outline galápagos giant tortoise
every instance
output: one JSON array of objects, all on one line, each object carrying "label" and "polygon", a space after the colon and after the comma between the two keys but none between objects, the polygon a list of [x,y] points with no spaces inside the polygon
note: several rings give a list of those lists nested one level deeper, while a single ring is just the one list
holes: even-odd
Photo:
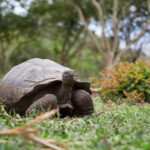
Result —
[{"label": "gal\u00e1pagos giant tortoise", "polygon": [[7,112],[13,112],[17,113],[21,115],[31,114],[34,112],[40,112],[43,110],[53,109],[59,107],[60,112],[61,116],[67,116],[65,115],[74,116],[81,116],[90,115],[94,112],[94,108],[91,96],[90,85],[88,82],[82,82],[78,79],[75,71],[69,68],[63,66],[53,61],[46,59],[33,58],[14,67],[6,74],[0,83],[0,98],[4,100],[4,107]]}]

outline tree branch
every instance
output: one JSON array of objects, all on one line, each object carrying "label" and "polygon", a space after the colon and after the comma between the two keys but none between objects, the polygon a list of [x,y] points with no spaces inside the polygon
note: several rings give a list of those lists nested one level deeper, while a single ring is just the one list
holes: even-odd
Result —
[{"label": "tree branch", "polygon": [[147,29],[150,24],[150,20],[149,19],[143,28],[140,34],[135,38],[128,43],[125,49],[124,49],[120,51],[122,52],[118,53],[117,58],[119,58],[125,53],[130,50],[131,45],[138,41],[142,36],[144,36],[145,33]]},{"label": "tree branch", "polygon": [[121,20],[121,17],[125,17],[124,16],[127,11],[126,11],[131,4],[134,0],[128,0],[128,2],[125,2],[125,3],[121,9],[121,10],[118,14],[118,19]]},{"label": "tree branch", "polygon": [[81,52],[82,47],[83,48],[87,35],[87,34],[86,32],[83,38],[78,46],[75,50],[68,58],[68,60],[73,58],[80,50]]},{"label": "tree branch", "polygon": [[62,46],[61,55],[60,56],[60,60],[61,64],[65,65],[64,64],[65,60],[64,61],[65,57],[66,46],[69,40],[69,36],[71,35],[71,30],[72,26],[69,25],[68,30],[66,32]]},{"label": "tree branch", "polygon": [[104,53],[102,48],[100,46],[97,40],[92,32],[92,30],[91,32],[88,28],[88,24],[87,21],[86,21],[81,9],[80,8],[80,7],[69,0],[66,0],[66,2],[75,8],[78,13],[80,19],[82,23],[83,23],[85,28],[88,32],[94,44],[100,53],[105,57],[105,53]]},{"label": "tree branch", "polygon": [[114,42],[112,50],[113,53],[115,53],[118,43],[118,31],[117,18],[117,14],[118,4],[118,0],[114,0],[113,16],[112,19],[114,34]]},{"label": "tree branch", "polygon": [[150,10],[150,0],[147,0],[148,8],[149,12]]},{"label": "tree branch", "polygon": [[[100,4],[101,3],[96,2],[96,0],[91,0],[93,4],[94,5],[98,12],[99,20],[102,26],[102,36],[101,40],[102,38],[102,46],[107,50],[111,51],[110,44],[105,34],[105,21],[104,21],[102,8]],[[105,45],[103,45],[104,44],[105,42]]]},{"label": "tree branch", "polygon": [[75,38],[71,41],[70,42],[68,45],[68,47],[65,52],[64,55],[65,57],[67,55],[69,51],[75,44],[78,40],[80,35],[83,30],[83,28],[81,28],[77,33],[75,36]]}]

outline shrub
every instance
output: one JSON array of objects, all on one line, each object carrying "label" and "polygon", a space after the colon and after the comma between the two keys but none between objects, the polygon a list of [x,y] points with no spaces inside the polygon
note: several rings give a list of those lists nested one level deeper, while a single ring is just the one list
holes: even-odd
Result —
[{"label": "shrub", "polygon": [[96,88],[100,88],[99,92],[103,100],[114,100],[112,101],[120,100],[124,101],[137,102],[150,101],[150,63],[143,62],[139,60],[135,63],[121,62],[115,65],[114,66],[114,67],[110,69],[103,70],[98,74],[100,74],[100,78],[91,78],[90,81],[93,87]]}]

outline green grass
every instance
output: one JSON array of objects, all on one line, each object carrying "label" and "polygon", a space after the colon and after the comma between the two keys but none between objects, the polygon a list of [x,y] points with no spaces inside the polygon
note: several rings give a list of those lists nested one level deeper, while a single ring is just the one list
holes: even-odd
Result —
[{"label": "green grass", "polygon": [[[41,123],[34,125],[35,128],[39,128],[41,136],[42,137],[50,139],[54,139],[58,141],[58,143],[70,143],[67,147],[68,150],[72,149],[83,150],[143,150],[150,150],[150,106],[146,105],[142,107],[138,107],[134,105],[130,106],[126,104],[119,105],[111,104],[106,104],[101,102],[98,97],[94,98],[95,110],[94,115],[90,117],[80,118],[67,118],[61,119],[57,118],[51,119]],[[23,137],[8,136],[4,137],[0,137],[0,140],[5,140],[9,142],[4,143],[0,143],[0,150],[19,150],[38,149],[42,146],[26,141]],[[20,127],[24,125],[30,118],[25,118],[20,124],[7,118],[1,110],[0,115],[0,129],[5,130],[11,128]]]}]

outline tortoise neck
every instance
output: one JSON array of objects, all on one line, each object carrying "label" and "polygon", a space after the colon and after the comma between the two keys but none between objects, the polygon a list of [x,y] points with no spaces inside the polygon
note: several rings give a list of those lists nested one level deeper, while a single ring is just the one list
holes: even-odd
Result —
[{"label": "tortoise neck", "polygon": [[58,93],[58,104],[72,103],[71,102],[71,96],[73,85],[74,84],[70,84],[68,85],[67,83],[67,85],[62,82],[62,84]]}]

